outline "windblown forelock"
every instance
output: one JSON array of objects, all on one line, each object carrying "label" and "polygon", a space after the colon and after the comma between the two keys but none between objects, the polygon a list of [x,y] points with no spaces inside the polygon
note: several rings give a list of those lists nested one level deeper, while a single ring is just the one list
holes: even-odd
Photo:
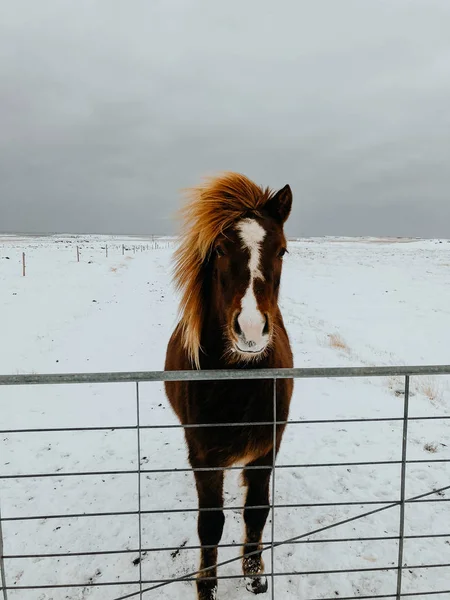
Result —
[{"label": "windblown forelock", "polygon": [[180,244],[175,253],[174,279],[176,288],[181,294],[180,307],[180,321],[184,346],[193,364],[200,369],[201,331],[204,318],[203,293],[204,267],[216,239],[224,230],[249,215],[260,216],[260,212],[272,195],[272,190],[258,186],[242,174],[226,173],[222,176],[207,179],[204,184],[187,191],[188,201],[180,212],[183,221]]}]

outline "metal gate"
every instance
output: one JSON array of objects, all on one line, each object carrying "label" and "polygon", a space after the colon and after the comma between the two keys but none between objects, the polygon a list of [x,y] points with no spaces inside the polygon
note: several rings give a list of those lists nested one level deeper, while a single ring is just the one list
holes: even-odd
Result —
[{"label": "metal gate", "polygon": [[[194,581],[200,571],[193,571],[181,577],[161,579],[149,579],[142,576],[142,556],[144,552],[160,551],[162,548],[149,548],[142,545],[142,516],[146,514],[183,512],[184,508],[153,511],[142,510],[141,478],[145,473],[160,472],[179,472],[181,469],[147,469],[142,467],[141,446],[141,434],[143,430],[182,427],[182,425],[141,425],[140,383],[162,381],[244,379],[273,379],[274,422],[222,424],[219,426],[248,425],[272,425],[275,436],[276,425],[282,423],[276,419],[276,380],[284,378],[350,378],[402,376],[404,381],[403,417],[385,417],[319,420],[314,423],[332,423],[400,421],[402,425],[401,460],[389,461],[338,462],[314,465],[330,467],[397,464],[401,470],[399,496],[394,502],[379,501],[295,504],[281,504],[276,502],[276,473],[281,467],[276,465],[274,453],[271,502],[271,539],[263,544],[264,553],[271,555],[271,568],[267,575],[271,582],[270,592],[272,599],[276,598],[276,577],[319,574],[349,574],[359,572],[396,571],[396,589],[390,594],[338,597],[342,600],[386,598],[423,597],[438,595],[450,596],[450,581],[447,589],[402,593],[402,575],[405,569],[428,569],[450,568],[450,563],[405,565],[403,559],[404,539],[450,537],[450,531],[420,536],[405,536],[405,506],[410,503],[450,500],[443,493],[450,489],[450,484],[413,497],[405,497],[406,465],[413,463],[450,462],[450,459],[407,460],[408,422],[438,419],[450,419],[449,415],[411,417],[409,413],[410,378],[414,376],[435,375],[450,375],[450,366],[319,368],[295,369],[165,372],[92,373],[42,375],[22,375],[0,376],[0,386],[50,385],[65,384],[90,384],[124,382],[134,383],[136,395],[136,424],[113,428],[136,430],[137,469],[106,471],[60,473],[61,478],[92,474],[97,475],[120,474],[137,475],[137,505],[134,511],[100,512],[96,513],[44,514],[28,516],[2,514],[0,508],[0,568],[3,600],[21,598],[19,590],[86,589],[91,584],[69,581],[53,585],[11,585],[8,580],[7,565],[8,561],[75,556],[108,555],[120,552],[135,553],[138,557],[138,579],[131,581],[121,581],[120,585],[137,586],[137,590],[110,600],[148,597],[150,592],[180,581]],[[321,540],[321,544],[336,541],[365,541],[390,539],[398,541],[398,560],[394,566],[308,571],[277,572],[274,566],[274,549],[281,545],[307,543],[311,536],[365,517],[399,506],[400,514],[397,536],[382,536]],[[139,521],[139,543],[137,548],[117,551],[91,552],[16,554],[8,553],[8,541],[2,534],[2,524],[27,520],[76,518],[110,516],[120,518],[127,515],[136,515]],[[357,515],[284,540],[276,540],[274,536],[275,508],[361,505],[378,505]],[[0,430],[1,435],[24,435],[37,432],[109,430],[110,426],[89,428],[80,427],[8,429]],[[55,473],[44,472],[1,475],[0,480],[25,478],[52,477]],[[118,585],[113,581],[91,583],[93,587]],[[239,553],[235,558],[217,563],[219,567],[242,559]],[[214,427],[219,425],[213,424],[189,425],[189,427]],[[283,467],[304,468],[307,464],[283,465]],[[305,420],[296,421],[289,420],[288,424],[295,423],[302,424],[314,422]],[[242,550],[242,544],[228,544],[228,546]],[[222,576],[217,579],[243,577],[239,576]],[[189,546],[185,549],[198,549],[200,546]],[[163,547],[165,551],[178,548]],[[244,507],[233,507],[234,511]]]}]

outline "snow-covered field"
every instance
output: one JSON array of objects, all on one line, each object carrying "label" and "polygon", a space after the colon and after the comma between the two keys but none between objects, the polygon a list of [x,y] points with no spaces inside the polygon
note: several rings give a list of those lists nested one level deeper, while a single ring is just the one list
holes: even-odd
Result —
[{"label": "snow-covered field", "polygon": [[[173,245],[169,239],[127,239],[93,236],[40,237],[0,236],[0,374],[154,370],[162,369],[166,344],[176,318],[177,300],[171,289],[170,262]],[[450,245],[447,241],[315,239],[291,242],[285,262],[281,304],[298,367],[450,363]],[[137,476],[121,475],[63,477],[64,472],[136,470],[136,433],[133,429],[122,431],[113,427],[136,424],[135,386],[131,384],[0,387],[0,429],[71,427],[111,427],[103,431],[8,434],[1,435],[0,475],[53,472],[56,476],[0,480],[2,517],[137,510]],[[281,540],[300,535],[380,506],[363,502],[387,502],[399,499],[400,465],[291,468],[276,471],[276,501],[281,504],[358,503],[353,505],[276,509],[275,538]],[[102,556],[6,559],[8,586],[117,582],[117,586],[9,591],[9,600],[109,600],[138,590],[132,583],[138,575],[135,552]],[[395,567],[398,550],[397,540],[383,540],[315,543],[322,539],[398,536],[399,511],[397,507],[306,538],[308,542],[283,546],[275,550],[275,569],[279,572]],[[289,424],[279,457],[278,465],[397,460],[401,457],[401,422]],[[5,555],[126,550],[138,548],[138,518],[134,516],[6,521],[3,525]],[[292,420],[346,419],[364,417],[402,417],[403,411],[402,380],[374,379],[303,380],[296,382],[291,414]],[[141,572],[145,580],[175,578],[197,569],[198,551],[183,548],[197,544],[195,512],[143,515],[142,546],[181,548],[145,553]],[[276,599],[288,600],[395,594],[396,571],[369,571],[276,577]],[[408,565],[450,563],[450,512],[447,491],[427,502],[406,505],[406,536],[445,533],[449,537],[405,539],[404,563]],[[196,508],[196,497],[192,474],[182,471],[170,474],[145,474],[142,478],[142,510]],[[181,429],[142,430],[142,469],[188,468]],[[450,420],[412,421],[409,426],[408,459],[450,459]],[[413,416],[450,415],[450,377],[412,378],[410,409]],[[450,484],[450,462],[409,464],[406,494],[410,497]],[[159,383],[141,385],[141,424],[177,424]],[[431,569],[405,569],[403,591],[415,593],[450,589],[450,568]],[[195,598],[193,582],[172,583],[144,596],[161,600]],[[223,544],[242,542],[243,524],[239,510],[227,510]],[[249,596],[241,579],[221,580],[218,599],[236,600]],[[243,500],[236,470],[226,478],[226,507],[239,507]],[[240,575],[239,561],[219,569],[222,575]],[[221,548],[218,559],[224,561],[236,555],[236,549]],[[26,252],[27,276],[22,278],[22,251]],[[82,252],[77,263],[76,245]],[[269,540],[270,523],[264,537]]]}]

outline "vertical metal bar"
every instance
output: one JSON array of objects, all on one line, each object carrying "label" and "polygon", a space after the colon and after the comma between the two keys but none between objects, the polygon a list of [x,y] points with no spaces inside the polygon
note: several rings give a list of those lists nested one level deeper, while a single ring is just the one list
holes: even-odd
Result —
[{"label": "vertical metal bar", "polygon": [[272,600],[275,600],[275,560],[274,553],[275,531],[275,479],[276,453],[277,413],[277,380],[274,378],[273,395],[273,442],[272,465],[272,487],[271,510],[272,514],[271,535],[271,594]]},{"label": "vertical metal bar", "polygon": [[4,546],[3,537],[2,524],[1,505],[0,507],[0,577],[3,600],[7,600],[8,596],[6,586],[6,574],[4,562]]},{"label": "vertical metal bar", "polygon": [[141,501],[141,451],[140,428],[140,405],[139,382],[136,382],[136,400],[137,422],[137,447],[138,469],[138,483],[137,487],[138,497],[138,521],[139,531],[138,535],[139,557],[139,573],[140,599],[142,600],[143,587],[142,580],[142,524]]},{"label": "vertical metal bar", "polygon": [[405,497],[406,475],[407,444],[408,428],[409,402],[409,388],[410,380],[409,376],[405,376],[405,383],[404,406],[403,429],[402,454],[401,477],[400,510],[399,543],[397,579],[397,586],[396,599],[401,600],[402,590],[402,585],[404,537],[405,513]]}]

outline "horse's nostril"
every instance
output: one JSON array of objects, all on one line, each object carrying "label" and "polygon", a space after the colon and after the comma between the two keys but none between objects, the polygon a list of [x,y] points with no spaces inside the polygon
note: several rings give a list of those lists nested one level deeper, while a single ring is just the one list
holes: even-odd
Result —
[{"label": "horse's nostril", "polygon": [[239,315],[240,314],[237,314],[234,320],[234,329],[236,334],[238,335],[242,335],[242,331],[238,321]]},{"label": "horse's nostril", "polygon": [[269,333],[269,322],[267,314],[265,316],[265,322],[263,331],[263,335],[268,335]]}]

